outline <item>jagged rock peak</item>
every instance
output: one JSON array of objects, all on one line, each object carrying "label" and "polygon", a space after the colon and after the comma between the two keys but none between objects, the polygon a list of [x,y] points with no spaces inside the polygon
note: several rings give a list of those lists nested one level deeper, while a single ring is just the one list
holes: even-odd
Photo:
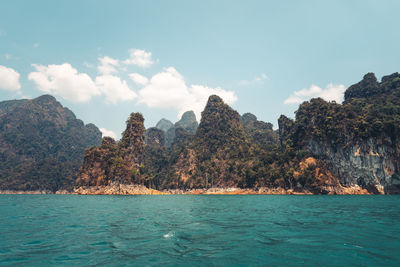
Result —
[{"label": "jagged rock peak", "polygon": [[171,128],[173,127],[173,123],[170,121],[164,118],[162,118],[156,125],[155,127],[165,132],[166,132]]},{"label": "jagged rock peak", "polygon": [[221,97],[220,97],[216,95],[211,95],[209,98],[206,106],[211,106],[217,104],[217,105],[224,104],[225,104]]},{"label": "jagged rock peak", "polygon": [[180,120],[174,124],[175,128],[182,128],[188,131],[189,133],[194,134],[195,134],[196,131],[198,126],[198,121],[197,123],[196,117],[193,111],[186,111],[182,116]]},{"label": "jagged rock peak", "polygon": [[145,133],[144,123],[144,119],[142,113],[131,113],[130,117],[126,122],[127,125],[125,130],[123,133],[120,143],[120,147],[129,149],[134,154],[139,155],[143,153]]},{"label": "jagged rock peak", "polygon": [[225,146],[227,142],[227,138],[236,142],[243,142],[245,138],[245,133],[241,122],[239,113],[223,102],[221,98],[215,95],[210,96],[207,104],[203,112],[200,124],[196,133],[196,140],[213,150],[220,146]]},{"label": "jagged rock peak", "polygon": [[192,123],[193,122],[197,122],[195,114],[193,111],[186,111],[181,117],[180,121],[176,122],[179,123],[188,122]]}]

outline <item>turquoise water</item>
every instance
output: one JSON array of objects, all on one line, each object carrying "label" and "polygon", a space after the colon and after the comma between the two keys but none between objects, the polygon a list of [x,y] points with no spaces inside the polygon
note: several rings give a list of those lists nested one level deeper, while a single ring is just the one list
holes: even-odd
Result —
[{"label": "turquoise water", "polygon": [[34,265],[38,266],[55,265],[79,266],[86,265],[140,265],[223,266],[296,265],[341,266],[345,265],[360,266],[400,266],[400,196],[201,196],[186,195],[164,196],[88,196],[66,195],[0,195],[0,265]]}]

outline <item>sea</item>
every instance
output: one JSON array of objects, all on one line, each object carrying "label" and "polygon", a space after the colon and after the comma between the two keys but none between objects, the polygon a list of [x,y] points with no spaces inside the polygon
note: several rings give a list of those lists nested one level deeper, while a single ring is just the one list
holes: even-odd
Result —
[{"label": "sea", "polygon": [[358,196],[354,195],[338,196],[302,195],[165,195],[143,196],[29,195],[0,195],[0,266],[221,266],[400,266],[400,196]]}]

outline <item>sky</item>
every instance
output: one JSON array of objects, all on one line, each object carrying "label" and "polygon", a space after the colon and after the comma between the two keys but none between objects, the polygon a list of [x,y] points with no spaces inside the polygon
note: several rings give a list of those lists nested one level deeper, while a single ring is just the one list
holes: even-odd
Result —
[{"label": "sky", "polygon": [[49,93],[86,123],[94,123],[107,135],[119,137],[131,112],[140,112],[144,115],[146,128],[153,127],[162,117],[175,122],[184,111],[194,110],[199,120],[209,95],[216,94],[241,114],[251,112],[261,120],[273,123],[276,129],[278,117],[283,114],[293,118],[300,103],[317,96],[329,101],[342,102],[345,89],[362,79],[365,73],[374,72],[378,78],[400,71],[400,15],[400,1],[381,0],[291,1],[287,0],[275,1],[214,1],[171,1],[107,1],[95,0],[41,1],[1,0],[0,17],[0,101],[13,99],[32,98]]}]

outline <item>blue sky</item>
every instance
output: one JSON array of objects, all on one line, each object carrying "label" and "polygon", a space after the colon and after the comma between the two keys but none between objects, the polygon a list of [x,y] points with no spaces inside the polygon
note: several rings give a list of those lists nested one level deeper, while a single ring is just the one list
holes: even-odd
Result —
[{"label": "blue sky", "polygon": [[118,135],[125,128],[125,121],[132,111],[144,113],[146,127],[153,126],[162,117],[175,121],[184,110],[193,109],[199,114],[209,93],[219,94],[240,113],[251,112],[262,120],[272,122],[276,127],[278,115],[283,114],[293,117],[299,102],[318,96],[331,100],[341,101],[344,89],[359,81],[366,72],[374,72],[378,77],[400,71],[399,1],[203,1],[22,1],[1,1],[0,16],[0,100],[32,98],[49,92],[86,123],[91,122]]}]

